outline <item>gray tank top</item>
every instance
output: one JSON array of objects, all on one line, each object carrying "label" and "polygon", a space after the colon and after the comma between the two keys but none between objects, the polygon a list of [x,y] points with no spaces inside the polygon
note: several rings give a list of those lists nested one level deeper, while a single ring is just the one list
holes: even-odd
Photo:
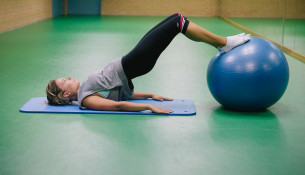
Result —
[{"label": "gray tank top", "polygon": [[88,76],[88,79],[81,84],[78,91],[78,103],[80,107],[82,107],[81,105],[84,98],[97,92],[105,90],[110,90],[110,92],[107,98],[116,101],[123,101],[129,99],[130,97],[133,93],[129,88],[128,84],[128,80],[123,69],[121,61],[122,58],[119,58],[112,61],[103,69]]}]

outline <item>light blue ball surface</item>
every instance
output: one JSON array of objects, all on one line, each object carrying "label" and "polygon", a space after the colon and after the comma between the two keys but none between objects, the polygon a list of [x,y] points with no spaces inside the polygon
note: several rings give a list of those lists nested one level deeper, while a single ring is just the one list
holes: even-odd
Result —
[{"label": "light blue ball surface", "polygon": [[210,62],[207,71],[207,81],[210,92],[216,100],[226,108],[241,111],[257,111],[264,110],[277,102],[283,95],[287,87],[289,79],[289,69],[287,61],[284,54],[282,52],[276,45],[264,39],[257,37],[251,37],[251,40],[244,44],[233,49],[227,53],[221,52],[215,55]]}]

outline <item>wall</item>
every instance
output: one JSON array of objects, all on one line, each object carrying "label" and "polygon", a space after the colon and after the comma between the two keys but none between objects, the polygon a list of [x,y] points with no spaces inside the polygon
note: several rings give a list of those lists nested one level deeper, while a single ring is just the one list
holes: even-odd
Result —
[{"label": "wall", "polygon": [[253,17],[276,18],[282,18],[283,16],[286,18],[291,18],[298,19],[305,18],[305,0],[237,0],[220,0],[220,8],[219,12],[221,16],[234,17]]},{"label": "wall", "polygon": [[67,3],[63,0],[52,0],[52,16],[54,17],[56,17],[60,16],[65,15],[65,8],[66,4],[64,3]]},{"label": "wall", "polygon": [[187,16],[205,16],[209,17],[213,16],[242,17],[257,17],[274,18],[283,17],[283,11],[285,11],[285,18],[301,18],[305,19],[305,0],[148,0],[102,0],[102,15],[153,15],[166,16],[172,13],[179,12]]},{"label": "wall", "polygon": [[188,16],[218,16],[218,6],[219,0],[102,0],[102,15],[148,15],[152,16],[156,15],[161,16],[166,16],[173,13],[178,12]]},{"label": "wall", "polygon": [[68,15],[100,15],[101,11],[101,0],[68,0]]},{"label": "wall", "polygon": [[[166,16],[173,13],[178,12],[182,13],[187,16],[218,16],[220,15],[230,17],[266,17],[270,18],[283,17],[283,11],[285,11],[285,18],[296,18],[305,19],[305,0],[148,0],[102,0],[101,7],[101,11],[102,15],[151,15]],[[11,30],[42,20],[47,19],[52,17],[52,0],[0,0],[0,33]],[[63,1],[67,4],[67,0]],[[58,10],[62,12],[62,8]]]},{"label": "wall", "polygon": [[11,30],[42,20],[53,17],[52,16],[52,0],[0,0],[0,32],[3,32]]}]

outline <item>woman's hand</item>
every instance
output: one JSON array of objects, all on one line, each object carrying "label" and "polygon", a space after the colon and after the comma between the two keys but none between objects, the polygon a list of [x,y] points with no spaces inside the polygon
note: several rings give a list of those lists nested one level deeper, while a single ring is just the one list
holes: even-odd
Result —
[{"label": "woman's hand", "polygon": [[171,101],[174,99],[170,98],[169,98],[161,96],[151,93],[135,92],[134,92],[132,96],[129,98],[135,100],[146,99],[151,98],[158,101],[164,101],[162,100]]},{"label": "woman's hand", "polygon": [[[171,101],[174,99],[166,97],[165,97],[150,93],[134,92],[130,99],[132,99],[136,100],[152,98],[153,100],[162,101]],[[145,110],[150,110],[155,113],[166,114],[173,112],[173,111],[169,109],[165,109],[151,105],[148,105],[146,109],[140,108],[138,110],[142,109]],[[132,108],[128,107],[130,108],[125,108],[125,110],[129,110]],[[137,105],[139,105],[138,103]]]},{"label": "woman's hand", "polygon": [[169,109],[165,109],[157,107],[153,105],[149,105],[149,109],[153,112],[155,113],[166,114],[172,113],[173,111]]},{"label": "woman's hand", "polygon": [[[168,114],[173,112],[173,110],[160,108],[152,105],[150,110],[153,112],[158,113],[164,114]],[[165,100],[167,101],[171,101],[174,99],[170,98],[161,96],[154,94],[153,93],[151,98],[154,100],[161,101]]]},{"label": "woman's hand", "polygon": [[170,98],[161,96],[154,94],[153,94],[151,98],[158,101],[164,101],[162,100],[171,101],[174,99]]}]

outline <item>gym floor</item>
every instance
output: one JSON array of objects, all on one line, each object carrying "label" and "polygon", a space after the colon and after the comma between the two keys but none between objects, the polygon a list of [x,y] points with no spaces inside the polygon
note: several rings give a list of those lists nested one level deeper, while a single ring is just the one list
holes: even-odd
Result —
[{"label": "gym floor", "polygon": [[[0,115],[0,174],[44,175],[67,174],[95,174],[166,175],[173,174],[177,175],[228,174],[240,175],[249,174],[257,175],[304,174],[305,170],[305,65],[300,61],[286,55],[290,68],[290,81],[286,92],[280,100],[266,111],[258,113],[243,113],[224,110],[214,99],[208,89],[206,81],[206,72],[209,61],[218,51],[203,43],[192,42],[182,35],[178,35],[160,58],[153,71],[134,81],[135,91],[150,92],[174,98],[181,98],[193,100],[198,113],[193,116],[164,116],[76,114],[57,114],[21,113],[18,109],[32,97],[45,96],[45,88],[49,80],[69,76],[82,81],[93,71],[100,69],[113,59],[122,56],[132,49],[146,32],[165,17],[103,16],[72,16],[51,19],[39,22],[13,31],[0,34]],[[226,36],[243,32],[218,18],[189,17],[192,21],[219,35]]]}]

